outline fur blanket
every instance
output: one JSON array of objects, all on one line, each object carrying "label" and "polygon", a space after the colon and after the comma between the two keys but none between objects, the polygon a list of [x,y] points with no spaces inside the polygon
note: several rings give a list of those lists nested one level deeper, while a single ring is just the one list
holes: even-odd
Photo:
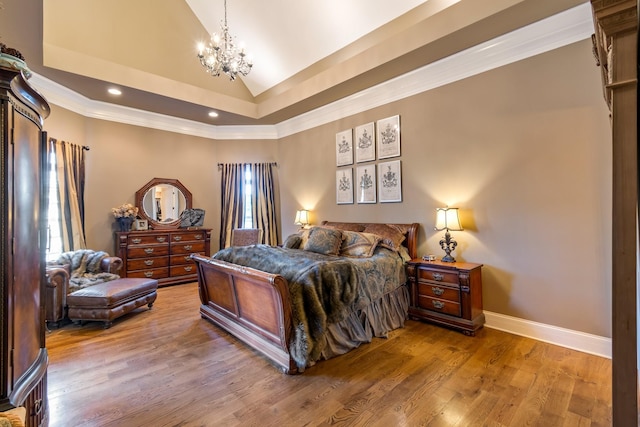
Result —
[{"label": "fur blanket", "polygon": [[118,279],[121,276],[102,271],[101,267],[101,263],[103,259],[109,256],[105,251],[96,251],[84,249],[62,253],[55,263],[63,265],[68,264],[70,267],[69,293],[110,280]]},{"label": "fur blanket", "polygon": [[215,254],[213,258],[283,276],[288,281],[291,300],[294,332],[289,352],[299,368],[304,370],[309,361],[314,361],[318,359],[325,343],[322,338],[329,324],[338,322],[344,319],[348,313],[348,308],[356,299],[359,290],[366,281],[366,275],[363,269],[343,258],[318,254],[306,251],[260,245],[226,248]]}]

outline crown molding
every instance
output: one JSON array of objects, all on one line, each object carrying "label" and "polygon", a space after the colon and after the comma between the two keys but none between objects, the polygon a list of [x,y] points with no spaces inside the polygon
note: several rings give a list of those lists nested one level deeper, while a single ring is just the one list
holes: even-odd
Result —
[{"label": "crown molding", "polygon": [[92,100],[35,73],[30,80],[30,84],[43,94],[48,102],[87,117],[213,139],[278,139],[417,94],[561,47],[589,38],[594,31],[590,3],[585,3],[578,6],[455,54],[342,99],[274,125],[246,126],[216,126]]}]

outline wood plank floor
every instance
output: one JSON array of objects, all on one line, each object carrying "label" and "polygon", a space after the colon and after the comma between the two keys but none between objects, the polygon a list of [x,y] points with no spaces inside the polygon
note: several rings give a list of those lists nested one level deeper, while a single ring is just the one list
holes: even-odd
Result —
[{"label": "wood plank floor", "polygon": [[234,338],[200,317],[196,283],[162,288],[152,310],[140,309],[115,321],[110,329],[104,330],[99,323],[88,323],[82,327],[71,324],[46,334],[50,360],[48,383],[51,427],[110,426],[323,426],[611,426],[611,361],[606,359],[486,328],[473,337],[421,322],[407,321],[405,328],[392,332],[388,339],[378,339],[347,354],[315,365],[301,375],[287,376]]}]

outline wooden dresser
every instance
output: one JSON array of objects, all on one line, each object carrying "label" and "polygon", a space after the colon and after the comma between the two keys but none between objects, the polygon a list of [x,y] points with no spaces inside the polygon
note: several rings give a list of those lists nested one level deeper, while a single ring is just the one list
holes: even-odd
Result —
[{"label": "wooden dresser", "polygon": [[476,331],[484,325],[485,317],[482,310],[482,289],[481,264],[457,262],[427,261],[420,259],[413,259],[407,265],[407,269],[410,286],[410,299],[409,316],[413,319],[425,320],[460,330],[467,335],[475,335]]},{"label": "wooden dresser", "polygon": [[123,261],[123,269],[120,274],[124,277],[145,278],[157,279],[160,286],[190,282],[197,280],[196,266],[190,258],[190,254],[195,253],[206,256],[210,255],[210,241],[211,229],[178,229],[120,232],[116,232],[116,253]]}]

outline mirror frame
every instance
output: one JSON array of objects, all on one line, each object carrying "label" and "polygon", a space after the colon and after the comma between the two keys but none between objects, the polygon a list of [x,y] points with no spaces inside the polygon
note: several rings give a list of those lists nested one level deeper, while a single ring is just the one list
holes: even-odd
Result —
[{"label": "mirror frame", "polygon": [[172,229],[179,228],[180,222],[179,218],[171,222],[159,222],[148,216],[144,210],[143,199],[148,190],[157,185],[171,185],[179,189],[185,197],[185,201],[186,209],[192,209],[192,194],[178,179],[153,178],[135,193],[135,201],[136,205],[139,209],[137,214],[143,219],[147,220],[150,228],[155,230],[162,229]]}]

